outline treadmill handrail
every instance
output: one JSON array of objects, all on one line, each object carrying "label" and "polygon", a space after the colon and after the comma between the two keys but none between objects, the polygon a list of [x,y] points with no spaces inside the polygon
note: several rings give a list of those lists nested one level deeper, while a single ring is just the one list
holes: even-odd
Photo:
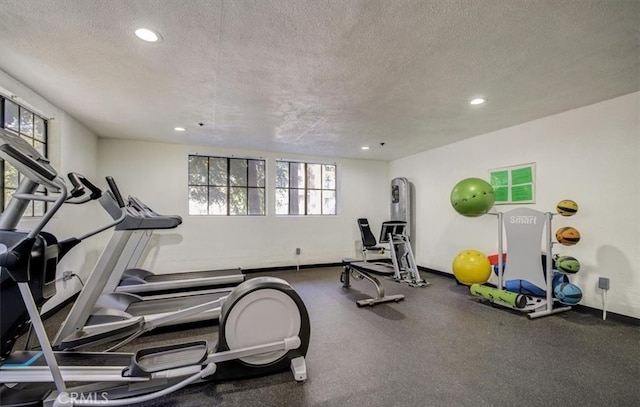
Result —
[{"label": "treadmill handrail", "polygon": [[137,197],[129,196],[128,200],[129,202],[129,206],[134,209],[139,213],[146,218],[160,219],[167,222],[167,224],[176,224],[175,227],[176,227],[182,223],[182,217],[178,215],[162,215],[156,212],[150,208],[145,204]]},{"label": "treadmill handrail", "polygon": [[181,224],[182,219],[169,216],[146,217],[131,206],[127,206],[121,207],[118,202],[112,191],[106,191],[99,200],[102,207],[117,223],[115,230],[120,231],[145,230],[152,229],[171,229],[175,228]]}]

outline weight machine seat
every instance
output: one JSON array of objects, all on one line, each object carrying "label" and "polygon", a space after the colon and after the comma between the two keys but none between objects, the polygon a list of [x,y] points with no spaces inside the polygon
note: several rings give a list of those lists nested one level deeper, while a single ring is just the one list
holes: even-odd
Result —
[{"label": "weight machine seat", "polygon": [[395,274],[393,266],[389,264],[358,261],[351,259],[342,259],[344,269],[341,275],[341,281],[346,289],[350,286],[350,275],[353,271],[360,277],[369,281],[375,286],[377,294],[376,297],[357,301],[356,302],[359,307],[365,305],[372,306],[381,303],[389,302],[393,301],[398,302],[404,299],[404,295],[395,295],[385,296],[384,287],[379,280],[374,276],[391,277]]}]

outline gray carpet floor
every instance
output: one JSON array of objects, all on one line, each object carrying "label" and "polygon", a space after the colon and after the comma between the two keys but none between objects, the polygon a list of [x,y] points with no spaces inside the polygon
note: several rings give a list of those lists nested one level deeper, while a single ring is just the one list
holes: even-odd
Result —
[{"label": "gray carpet floor", "polygon": [[[302,384],[295,382],[290,372],[263,377],[230,382],[197,384],[141,406],[217,406],[226,407],[279,406],[474,406],[640,406],[640,326],[601,319],[594,315],[572,311],[530,321],[524,314],[489,305],[469,295],[467,288],[444,276],[423,274],[432,285],[425,288],[413,288],[391,281],[384,282],[388,294],[405,294],[405,301],[358,308],[354,301],[374,294],[374,287],[366,281],[352,280],[352,289],[343,288],[339,281],[340,267],[329,267],[270,273],[290,282],[305,302],[311,319],[311,340],[307,358],[308,380]],[[150,344],[166,344],[198,339],[215,340],[217,325],[213,323],[143,336],[121,350],[132,351]]]}]

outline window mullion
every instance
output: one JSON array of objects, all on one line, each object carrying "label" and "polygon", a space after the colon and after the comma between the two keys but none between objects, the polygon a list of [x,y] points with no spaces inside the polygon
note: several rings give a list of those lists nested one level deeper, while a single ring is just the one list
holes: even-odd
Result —
[{"label": "window mullion", "polygon": [[210,210],[211,205],[209,200],[211,195],[211,191],[210,168],[210,160],[207,156],[206,163],[206,184],[207,188],[206,191],[207,195],[206,200],[206,206],[207,204],[206,213],[207,215],[211,215]]},{"label": "window mullion", "polygon": [[291,215],[291,203],[292,183],[292,178],[291,180],[292,175],[291,166],[292,162],[288,162],[288,187],[287,185],[288,191],[288,198],[287,196],[288,202],[288,214]]},{"label": "window mullion", "polygon": [[308,202],[307,200],[308,192],[307,177],[308,179],[307,168],[307,163],[304,163],[304,187],[303,191],[304,199],[304,213],[306,217],[308,214]]},{"label": "window mullion", "polygon": [[231,214],[230,208],[231,206],[231,163],[234,158],[230,158],[228,159],[227,180],[227,215],[230,216]]},{"label": "window mullion", "polygon": [[323,183],[324,177],[323,179],[324,171],[324,165],[321,165],[320,168],[320,194],[320,216],[324,215],[323,195],[324,188]]},{"label": "window mullion", "polygon": [[246,164],[246,171],[245,175],[246,183],[245,187],[246,193],[245,191],[246,198],[245,215],[249,215],[249,164],[249,160],[247,159],[245,160]]}]

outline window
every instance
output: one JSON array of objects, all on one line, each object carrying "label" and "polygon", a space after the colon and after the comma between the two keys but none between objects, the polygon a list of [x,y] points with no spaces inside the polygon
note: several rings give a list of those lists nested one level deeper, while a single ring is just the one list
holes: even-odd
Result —
[{"label": "window", "polygon": [[285,215],[335,215],[337,206],[336,193],[336,165],[283,161],[278,161],[276,168],[276,214]]},{"label": "window", "polygon": [[[0,125],[4,128],[12,131],[18,134],[44,156],[47,157],[47,120],[7,98],[0,96]],[[0,196],[1,203],[0,207],[3,211],[10,200],[13,193],[17,188],[22,176],[14,167],[0,159],[0,169],[2,173],[2,178],[0,182],[2,189],[2,193]],[[45,202],[39,201],[31,201],[23,216],[43,216],[46,210],[46,206]],[[36,190],[36,194],[46,195],[45,188],[41,186]]]},{"label": "window", "polygon": [[258,159],[246,159],[189,155],[189,215],[265,215],[265,161]]}]

